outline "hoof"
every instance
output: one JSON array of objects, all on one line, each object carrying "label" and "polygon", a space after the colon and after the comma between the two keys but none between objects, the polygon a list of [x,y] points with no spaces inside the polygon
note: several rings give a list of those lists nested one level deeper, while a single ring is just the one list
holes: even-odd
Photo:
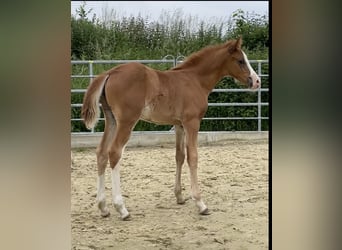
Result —
[{"label": "hoof", "polygon": [[110,216],[110,212],[108,210],[107,212],[101,213],[101,217],[105,218]]},{"label": "hoof", "polygon": [[202,211],[200,211],[200,215],[210,215],[209,209],[207,208],[206,208]]},{"label": "hoof", "polygon": [[122,220],[124,221],[128,221],[132,218],[131,217],[129,213],[127,214],[126,215],[121,217]]},{"label": "hoof", "polygon": [[183,203],[184,205],[186,200],[182,198],[182,199],[177,200],[177,204],[183,205]]}]

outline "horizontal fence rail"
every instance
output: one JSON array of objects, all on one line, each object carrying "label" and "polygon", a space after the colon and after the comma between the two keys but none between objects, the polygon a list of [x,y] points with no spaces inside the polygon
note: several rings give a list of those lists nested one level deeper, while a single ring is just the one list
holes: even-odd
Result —
[{"label": "horizontal fence rail", "polygon": [[[267,88],[260,88],[256,90],[248,89],[213,89],[212,93],[226,93],[249,92],[257,92],[257,102],[239,103],[208,103],[208,107],[239,107],[243,106],[248,107],[248,106],[253,107],[257,106],[258,108],[257,117],[204,117],[203,120],[213,120],[211,121],[220,120],[258,120],[258,132],[262,131],[261,126],[261,121],[270,119],[267,117],[262,117],[261,112],[261,107],[270,105],[268,104],[270,103],[261,101],[261,92],[267,92],[270,90]],[[93,66],[96,64],[100,65],[111,64],[122,64],[132,62],[137,62],[145,64],[172,64],[172,68],[183,61],[179,59],[184,59],[184,57],[179,57],[175,58],[171,55],[169,55],[164,57],[164,59],[158,60],[90,60],[86,61],[74,60],[71,61],[71,65],[87,65],[89,70],[86,74],[79,74],[71,75],[71,79],[83,78],[91,80],[98,75],[94,75],[94,70]],[[257,64],[257,73],[261,78],[270,76],[267,74],[262,74],[262,64],[268,64],[268,60],[250,60],[251,65]],[[71,89],[71,94],[81,94],[86,92],[86,89]],[[71,131],[72,134],[91,134],[95,133],[93,128],[90,132],[77,132]],[[82,103],[71,103],[71,108],[82,108]],[[71,118],[71,122],[79,121],[83,120],[79,117]],[[99,121],[103,121],[105,118],[99,118]],[[173,59],[166,59],[171,58]]]}]

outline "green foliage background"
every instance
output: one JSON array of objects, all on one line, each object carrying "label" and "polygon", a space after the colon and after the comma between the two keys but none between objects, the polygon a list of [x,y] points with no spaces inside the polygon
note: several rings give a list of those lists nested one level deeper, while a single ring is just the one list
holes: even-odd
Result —
[{"label": "green foliage background", "polygon": [[[161,59],[167,55],[180,56],[187,56],[208,45],[222,43],[231,38],[243,37],[243,47],[249,59],[268,59],[269,39],[269,25],[267,16],[245,13],[241,10],[236,10],[227,22],[219,21],[211,23],[200,20],[196,17],[186,16],[179,10],[172,13],[165,11],[158,21],[151,21],[146,17],[139,16],[119,17],[113,9],[102,21],[95,16],[90,20],[86,17],[91,10],[86,10],[86,3],[77,10],[77,16],[71,16],[71,60],[155,59]],[[257,120],[219,120],[211,121],[203,120],[201,124],[201,131],[257,131]],[[209,107],[205,117],[257,117],[257,106],[248,106],[246,107]],[[246,93],[211,93],[208,102],[257,102],[257,92],[250,92]],[[160,126],[140,121],[134,130],[169,130],[172,126]],[[89,78],[72,78],[71,88],[76,89],[86,88],[89,83]],[[215,88],[244,88],[229,78],[223,78]],[[89,74],[89,69],[87,65],[72,65],[72,75]],[[81,121],[72,121],[71,128],[72,132],[88,131]],[[116,65],[94,65],[94,75],[98,74]],[[150,67],[162,70],[171,69],[172,64],[151,64]],[[82,103],[83,94],[73,93],[71,103]],[[80,107],[72,107],[71,112],[71,118],[80,118]],[[262,88],[269,88],[268,76],[262,78]],[[104,122],[100,120],[94,131],[103,131]],[[268,106],[262,106],[262,117],[268,117]],[[262,92],[261,101],[268,102],[268,92]],[[262,64],[262,74],[268,74],[268,64]],[[268,120],[262,120],[262,130],[268,130]],[[255,70],[257,65],[252,64]]]}]

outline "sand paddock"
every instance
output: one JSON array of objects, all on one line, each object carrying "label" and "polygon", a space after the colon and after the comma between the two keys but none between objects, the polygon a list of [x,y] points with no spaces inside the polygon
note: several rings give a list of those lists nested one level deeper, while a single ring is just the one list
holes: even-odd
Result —
[{"label": "sand paddock", "polygon": [[[175,177],[175,148],[171,144],[157,147],[144,147],[126,148],[121,164],[121,186],[126,206],[131,215],[131,221],[121,221],[112,204],[111,193],[110,168],[106,172],[106,189],[107,201],[111,214],[107,219],[101,217],[95,203],[97,174],[95,149],[72,149],[71,188],[71,205],[72,249],[126,249],[130,250],[145,249],[238,249],[268,249],[268,139],[254,139],[252,140],[231,140],[208,146],[200,146],[198,150],[199,154],[199,185],[201,189],[203,199],[211,212],[209,216],[200,216],[193,201],[189,200],[183,205],[178,205],[173,192]],[[184,197],[189,197],[190,185],[189,170],[186,163],[183,168],[182,183]]]}]

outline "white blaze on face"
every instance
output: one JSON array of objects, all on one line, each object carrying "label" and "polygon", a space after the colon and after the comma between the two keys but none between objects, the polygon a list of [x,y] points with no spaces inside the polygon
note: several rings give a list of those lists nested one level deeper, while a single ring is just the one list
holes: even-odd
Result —
[{"label": "white blaze on face", "polygon": [[253,89],[258,88],[261,86],[261,82],[260,77],[259,77],[251,66],[247,57],[245,53],[242,51],[244,58],[245,61],[248,68],[250,72],[250,76],[252,79],[252,83],[253,81],[252,87]]}]

